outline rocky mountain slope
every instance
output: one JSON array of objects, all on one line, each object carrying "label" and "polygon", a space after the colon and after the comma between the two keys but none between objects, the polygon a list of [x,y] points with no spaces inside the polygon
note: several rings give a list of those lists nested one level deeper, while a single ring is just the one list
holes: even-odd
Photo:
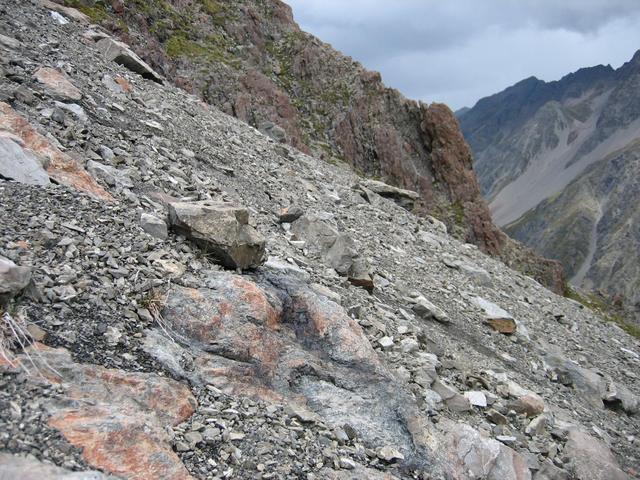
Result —
[{"label": "rocky mountain slope", "polygon": [[495,220],[513,237],[526,243],[544,255],[561,261],[574,285],[600,289],[612,295],[622,295],[630,306],[639,312],[640,262],[640,241],[635,204],[639,196],[637,173],[640,166],[640,98],[637,93],[640,82],[640,51],[631,61],[616,70],[602,66],[582,69],[556,82],[547,83],[533,78],[527,79],[494,96],[480,100],[476,106],[461,116],[462,129],[476,156],[476,167],[483,191],[489,200]]},{"label": "rocky mountain slope", "polygon": [[454,116],[446,106],[438,104],[427,105],[404,98],[399,92],[384,85],[378,72],[367,71],[357,62],[301,30],[294,20],[290,7],[280,0],[255,1],[197,0],[146,0],[101,2],[94,0],[66,0],[67,5],[77,7],[127,43],[158,72],[178,86],[246,122],[278,141],[333,163],[346,162],[362,174],[398,187],[419,192],[414,211],[435,215],[445,223],[452,234],[479,247],[522,271],[532,275],[557,292],[565,288],[561,265],[542,258],[505,235],[492,223],[489,211],[481,195],[472,167],[472,159]]},{"label": "rocky mountain slope", "polygon": [[77,12],[47,2],[0,0],[0,143],[3,149],[0,189],[0,478],[157,479],[275,478],[308,479],[627,479],[639,475],[640,342],[577,303],[559,296],[468,244],[449,236],[444,223],[407,211],[416,193],[362,178],[345,164],[334,165],[277,142],[176,87],[159,83],[147,64]]}]

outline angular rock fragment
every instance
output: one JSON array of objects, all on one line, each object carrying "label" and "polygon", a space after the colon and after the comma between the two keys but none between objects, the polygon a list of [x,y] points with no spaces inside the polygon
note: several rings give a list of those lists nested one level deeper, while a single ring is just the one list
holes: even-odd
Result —
[{"label": "angular rock fragment", "polygon": [[501,333],[509,335],[515,333],[517,329],[517,325],[513,316],[497,305],[484,299],[481,297],[475,297],[472,302],[485,311],[484,312],[484,321],[495,330]]},{"label": "angular rock fragment", "polygon": [[447,420],[440,423],[445,433],[444,447],[454,478],[474,478],[492,480],[531,480],[531,474],[525,460],[521,455],[505,445],[493,439],[482,436],[480,432],[465,424],[457,424]]},{"label": "angular rock fragment", "polygon": [[508,408],[515,411],[515,412],[523,414],[529,417],[534,417],[543,413],[545,406],[543,399],[538,395],[532,392],[530,392],[507,404]]},{"label": "angular rock fragment", "polygon": [[4,306],[14,297],[23,291],[29,284],[31,280],[31,268],[18,266],[12,261],[0,255],[0,306]]},{"label": "angular rock fragment", "polygon": [[403,189],[389,185],[383,182],[375,180],[365,180],[360,183],[360,187],[364,187],[363,190],[366,196],[366,190],[371,191],[384,198],[388,198],[392,200],[408,210],[412,210],[416,201],[421,197],[418,193],[414,191]]},{"label": "angular rock fragment", "polygon": [[427,298],[422,295],[416,294],[417,295],[408,297],[407,300],[412,306],[412,310],[421,318],[428,320],[432,320],[432,319],[444,324],[450,323],[449,317],[444,311],[430,302]]},{"label": "angular rock fragment", "polygon": [[82,92],[72,84],[68,76],[59,70],[46,67],[40,67],[34,74],[35,79],[42,84],[46,93],[58,100],[76,102],[82,99]]},{"label": "angular rock fragment", "polygon": [[160,83],[164,82],[162,76],[155,72],[152,68],[130,49],[127,45],[112,38],[108,37],[100,40],[96,43],[96,46],[107,60],[112,61],[121,65],[136,73],[140,74],[142,77]]},{"label": "angular rock fragment", "polygon": [[609,384],[606,394],[603,397],[604,404],[609,408],[616,409],[620,409],[632,416],[640,411],[640,399],[627,388],[624,386],[613,382]]},{"label": "angular rock fragment", "polygon": [[292,205],[281,210],[278,216],[278,221],[281,223],[291,223],[295,221],[304,215],[304,211],[299,207]]},{"label": "angular rock fragment", "polygon": [[442,399],[449,409],[455,412],[461,412],[468,411],[472,409],[469,399],[462,395],[453,387],[439,379],[436,379],[430,388],[437,393]]},{"label": "angular rock fragment", "polygon": [[213,255],[217,261],[227,268],[238,269],[249,269],[259,267],[265,260],[265,238],[249,224],[249,213],[246,208],[228,203],[212,201],[201,201],[199,202],[174,202],[169,204],[169,223],[172,229],[185,235],[201,247],[204,251]]},{"label": "angular rock fragment", "polygon": [[64,15],[67,17],[77,21],[81,23],[86,24],[90,23],[90,18],[86,15],[78,10],[74,8],[64,6],[49,0],[40,0],[40,4],[44,7]]},{"label": "angular rock fragment", "polygon": [[27,149],[23,148],[24,143],[16,136],[0,131],[0,177],[13,180],[22,183],[34,185],[46,185],[50,183],[49,177],[44,168],[40,159],[34,153]]},{"label": "angular rock fragment", "polygon": [[572,386],[582,398],[595,407],[603,408],[603,398],[606,398],[607,387],[606,382],[602,377],[592,370],[584,368],[573,362],[562,355],[554,353],[549,353],[543,357],[545,370],[551,374],[553,380],[556,380],[564,385]]},{"label": "angular rock fragment", "polygon": [[10,50],[16,50],[20,48],[21,46],[21,42],[11,37],[10,37],[0,34],[0,47],[3,47]]}]

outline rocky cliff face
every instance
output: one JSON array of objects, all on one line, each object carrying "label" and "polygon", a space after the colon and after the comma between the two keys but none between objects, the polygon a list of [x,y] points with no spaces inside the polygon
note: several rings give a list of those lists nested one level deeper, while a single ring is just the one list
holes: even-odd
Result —
[{"label": "rocky cliff face", "polygon": [[344,161],[363,174],[421,194],[415,211],[434,215],[446,223],[452,233],[524,271],[539,274],[538,279],[557,292],[561,291],[563,282],[562,269],[557,263],[544,260],[506,237],[493,223],[477,184],[469,151],[452,112],[445,105],[428,105],[406,99],[399,92],[384,85],[378,73],[365,70],[360,64],[300,29],[294,21],[290,7],[281,1],[148,0],[102,3],[91,0],[68,0],[67,5],[78,6],[131,45],[137,53],[172,82],[253,126],[276,140],[334,163]]},{"label": "rocky cliff face", "polygon": [[633,59],[617,70],[602,66],[582,69],[556,82],[545,83],[534,78],[525,80],[494,96],[484,99],[461,117],[462,128],[476,155],[476,168],[485,194],[490,201],[495,220],[513,237],[528,244],[544,255],[561,261],[574,284],[588,288],[601,289],[611,295],[622,295],[634,311],[638,309],[638,290],[640,279],[637,269],[640,237],[635,228],[635,199],[639,198],[636,177],[638,165],[640,130],[640,101],[637,94],[640,77],[640,51]]},{"label": "rocky cliff face", "polygon": [[0,137],[5,147],[0,191],[0,479],[266,479],[402,480],[451,479],[523,480],[551,478],[589,480],[629,479],[638,472],[640,342],[593,312],[546,289],[537,282],[447,234],[444,224],[407,211],[416,193],[361,177],[345,164],[330,164],[272,139],[171,84],[158,83],[158,73],[76,11],[43,1],[0,0]]}]

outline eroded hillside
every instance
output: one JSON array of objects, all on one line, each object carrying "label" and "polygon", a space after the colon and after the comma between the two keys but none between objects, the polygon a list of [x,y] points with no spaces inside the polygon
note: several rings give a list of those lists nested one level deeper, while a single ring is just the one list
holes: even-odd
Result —
[{"label": "eroded hillside", "polygon": [[0,187],[0,303],[2,307],[0,377],[0,475],[10,478],[74,478],[174,479],[255,478],[352,479],[479,478],[509,480],[537,478],[624,479],[638,474],[638,447],[639,342],[577,303],[555,295],[535,281],[449,235],[443,222],[407,211],[417,194],[361,177],[345,164],[334,165],[277,142],[169,83],[162,84],[141,60],[75,11],[44,3],[0,0],[0,145],[4,149]]}]

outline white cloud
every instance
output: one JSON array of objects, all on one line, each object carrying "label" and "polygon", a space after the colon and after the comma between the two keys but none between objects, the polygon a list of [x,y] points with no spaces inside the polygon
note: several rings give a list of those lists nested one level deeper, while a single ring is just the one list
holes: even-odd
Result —
[{"label": "white cloud", "polygon": [[629,59],[640,46],[640,3],[636,0],[520,0],[454,0],[446,1],[396,0],[392,3],[369,0],[288,0],[294,11],[294,16],[303,28],[363,63],[368,68],[381,71],[387,84],[400,90],[408,97],[429,101],[442,101],[455,108],[472,105],[480,98],[497,92],[522,79],[533,75],[545,80],[554,80],[581,67],[606,64],[617,67]]}]

